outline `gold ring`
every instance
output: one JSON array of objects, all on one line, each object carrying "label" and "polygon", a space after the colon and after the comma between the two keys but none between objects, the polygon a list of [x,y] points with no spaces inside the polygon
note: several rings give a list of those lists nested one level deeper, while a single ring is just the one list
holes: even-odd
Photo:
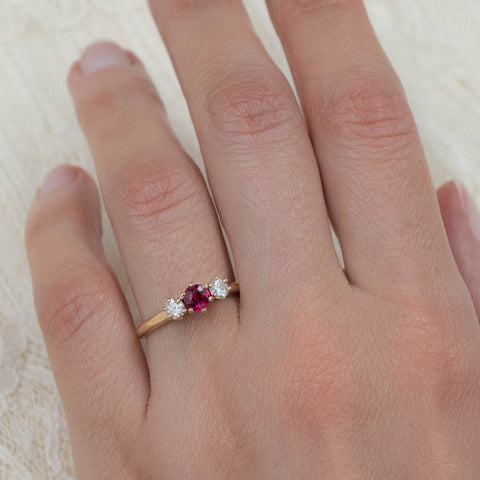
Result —
[{"label": "gold ring", "polygon": [[137,329],[137,337],[141,338],[158,328],[173,320],[177,320],[183,317],[187,312],[192,313],[196,311],[204,312],[212,301],[225,299],[230,293],[239,293],[239,284],[235,282],[229,283],[227,279],[222,279],[216,277],[207,284],[196,284],[190,283],[189,287],[176,298],[170,298],[165,302],[163,310],[142,323]]}]

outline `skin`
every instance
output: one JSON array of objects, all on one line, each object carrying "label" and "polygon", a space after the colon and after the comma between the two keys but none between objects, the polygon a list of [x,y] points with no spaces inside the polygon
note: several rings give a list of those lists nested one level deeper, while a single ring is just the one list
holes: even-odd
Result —
[{"label": "skin", "polygon": [[[37,192],[25,232],[37,311],[68,423],[77,479],[443,479],[476,479],[480,471],[480,323],[480,244],[469,221],[476,216],[462,187],[451,181],[435,193],[414,121],[400,83],[374,35],[361,0],[270,0],[266,3],[288,58],[302,106],[303,116],[291,89],[254,34],[240,0],[151,0],[150,6],[181,83],[199,139],[213,198],[230,243],[241,295],[214,304],[202,318],[197,314],[168,324],[146,337],[143,349],[122,292],[102,250],[99,196],[91,178],[81,169],[62,166],[63,183]],[[219,222],[204,180],[171,131],[163,106],[140,60],[109,43],[91,46],[71,69],[68,82],[79,118],[95,159],[100,188],[142,320],[160,311],[166,298],[177,295],[193,280],[204,283],[216,275],[234,278]],[[113,49],[125,62],[92,71],[86,67],[99,48]],[[341,244],[345,270],[337,259],[330,232],[329,219]]]}]

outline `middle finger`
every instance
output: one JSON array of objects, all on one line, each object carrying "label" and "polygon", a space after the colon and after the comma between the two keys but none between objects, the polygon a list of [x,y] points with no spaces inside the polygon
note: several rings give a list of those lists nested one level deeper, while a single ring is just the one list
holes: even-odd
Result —
[{"label": "middle finger", "polygon": [[[242,287],[242,298],[269,298],[268,307],[277,300],[274,296],[285,297],[285,292],[271,287],[288,278],[289,297],[310,280],[330,285],[333,277],[344,278],[334,251],[321,185],[320,175],[303,117],[288,82],[270,58],[255,34],[240,0],[189,1],[151,0],[150,5],[161,34],[169,51],[189,106],[204,158],[210,185],[217,204],[221,219],[231,243],[238,278]],[[318,278],[318,271],[323,271],[322,278]]]}]

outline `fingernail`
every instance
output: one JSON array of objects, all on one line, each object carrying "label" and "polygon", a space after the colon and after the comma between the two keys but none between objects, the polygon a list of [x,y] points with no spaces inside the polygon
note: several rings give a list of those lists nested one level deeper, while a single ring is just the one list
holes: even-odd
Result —
[{"label": "fingernail", "polygon": [[39,190],[40,195],[43,195],[56,189],[72,182],[76,178],[78,171],[76,168],[69,166],[64,165],[57,167],[48,173],[44,180],[44,181]]},{"label": "fingernail", "polygon": [[461,200],[462,206],[468,218],[470,225],[471,230],[475,237],[480,240],[480,211],[477,206],[475,201],[471,195],[467,190],[463,183],[456,181],[455,183]]},{"label": "fingernail", "polygon": [[86,48],[82,55],[79,63],[82,73],[87,74],[112,66],[127,65],[130,63],[127,55],[125,51],[113,42],[107,41],[101,41],[93,44]]}]

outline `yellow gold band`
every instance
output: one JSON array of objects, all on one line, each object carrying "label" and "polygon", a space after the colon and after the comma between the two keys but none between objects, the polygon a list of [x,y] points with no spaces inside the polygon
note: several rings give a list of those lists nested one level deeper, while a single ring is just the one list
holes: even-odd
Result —
[{"label": "yellow gold band", "polygon": [[[138,338],[141,338],[171,321],[182,317],[185,311],[192,313],[193,309],[184,307],[184,303],[180,303],[185,297],[185,293],[182,293],[179,299],[170,299],[166,302],[175,302],[180,305],[181,304],[184,311],[177,317],[173,317],[167,310],[167,306],[161,311],[138,326],[136,333]],[[232,293],[239,293],[239,284],[235,282],[229,283],[225,280],[221,280],[216,277],[210,284],[198,285],[190,284],[190,288],[199,288],[203,290],[211,289],[207,291],[209,301],[223,299]],[[212,286],[213,282],[220,282],[223,286],[225,290],[223,295],[218,294],[218,296],[213,294],[214,290]],[[205,307],[201,310],[204,311]]]}]

